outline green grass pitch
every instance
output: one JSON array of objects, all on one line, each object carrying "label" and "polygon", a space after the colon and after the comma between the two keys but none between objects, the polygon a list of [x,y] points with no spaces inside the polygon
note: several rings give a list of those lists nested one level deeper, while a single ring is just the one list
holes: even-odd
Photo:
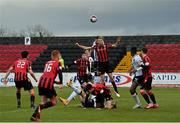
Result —
[{"label": "green grass pitch", "polygon": [[[114,99],[118,102],[118,108],[113,110],[108,110],[104,109],[100,110],[96,109],[84,109],[79,106],[79,101],[77,97],[74,101],[72,101],[70,105],[65,107],[59,102],[55,107],[44,110],[41,114],[41,121],[56,122],[63,122],[67,121],[72,122],[72,121],[81,122],[79,121],[86,122],[105,122],[103,121],[112,122],[129,122],[133,121],[138,122],[142,121],[143,122],[147,122],[147,121],[151,122],[155,121],[160,122],[167,122],[180,121],[180,88],[154,88],[153,90],[156,95],[157,102],[161,105],[159,109],[139,109],[133,110],[132,107],[134,103],[130,95],[128,88],[119,88],[121,95],[120,99],[113,94]],[[30,107],[30,100],[28,92],[22,91],[22,99],[21,97],[22,104],[22,108],[18,110],[16,107],[16,103],[15,90],[14,86],[9,88],[0,88],[0,122],[12,121],[21,122],[28,122],[33,111]],[[64,88],[62,92],[56,88],[58,95],[61,95],[62,97],[66,97],[70,94],[71,90],[68,88]],[[40,98],[37,94],[37,88],[36,90],[36,104],[40,103]],[[145,106],[145,102],[140,95],[141,101]]]}]

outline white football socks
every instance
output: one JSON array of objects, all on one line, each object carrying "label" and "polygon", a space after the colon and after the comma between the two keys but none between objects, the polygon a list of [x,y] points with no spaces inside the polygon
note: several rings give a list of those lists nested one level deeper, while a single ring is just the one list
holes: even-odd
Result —
[{"label": "white football socks", "polygon": [[75,96],[76,98],[77,94],[74,90],[69,97],[66,99],[70,102]]},{"label": "white football socks", "polygon": [[137,105],[141,105],[140,99],[139,98],[137,94],[135,92],[132,96],[134,100]]},{"label": "white football socks", "polygon": [[76,87],[72,85],[71,87],[75,93],[79,95],[81,92],[81,88],[77,87]]}]

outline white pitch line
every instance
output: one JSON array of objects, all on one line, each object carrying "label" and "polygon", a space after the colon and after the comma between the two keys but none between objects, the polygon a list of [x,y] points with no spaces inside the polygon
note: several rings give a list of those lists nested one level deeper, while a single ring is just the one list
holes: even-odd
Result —
[{"label": "white pitch line", "polygon": [[3,113],[12,113],[17,112],[28,111],[28,109],[19,109],[15,110],[5,111],[1,111],[0,113],[2,114]]}]

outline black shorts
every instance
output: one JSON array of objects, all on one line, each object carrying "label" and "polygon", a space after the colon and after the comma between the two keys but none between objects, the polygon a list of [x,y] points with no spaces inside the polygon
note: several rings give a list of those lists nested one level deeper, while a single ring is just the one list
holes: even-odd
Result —
[{"label": "black shorts", "polygon": [[141,89],[150,90],[152,89],[152,77],[148,77],[147,82],[146,83],[142,83],[141,85]]},{"label": "black shorts", "polygon": [[104,94],[97,94],[96,97],[96,107],[99,108],[104,108],[105,97]]},{"label": "black shorts", "polygon": [[98,67],[100,74],[101,72],[101,75],[105,73],[112,73],[112,70],[109,64],[109,62],[100,62],[98,63],[99,67],[99,69]]},{"label": "black shorts", "polygon": [[54,88],[53,89],[49,89],[40,87],[38,87],[40,97],[41,96],[46,96],[48,98],[52,98],[53,96],[57,96],[57,94]]},{"label": "black shorts", "polygon": [[94,69],[93,69],[96,77],[97,75],[98,77],[99,73],[98,63],[100,63],[98,61],[94,61]]},{"label": "black shorts", "polygon": [[94,61],[94,71],[97,71],[98,67],[98,61]]},{"label": "black shorts", "polygon": [[113,100],[112,96],[110,95],[112,94],[107,94],[104,96],[106,101]]},{"label": "black shorts", "polygon": [[83,107],[90,108],[94,107],[94,100],[90,99],[88,101],[82,102]]},{"label": "black shorts", "polygon": [[144,77],[142,76],[135,76],[132,81],[140,85],[144,82]]},{"label": "black shorts", "polygon": [[33,87],[33,86],[31,82],[27,80],[28,81],[15,81],[15,84],[16,88],[24,88],[25,92],[27,89],[28,91],[34,88]]},{"label": "black shorts", "polygon": [[80,76],[79,75],[78,80],[81,85],[85,82],[88,82],[88,75],[83,75],[85,76]]},{"label": "black shorts", "polygon": [[88,82],[92,81],[93,77],[92,74],[88,74],[87,76]]}]

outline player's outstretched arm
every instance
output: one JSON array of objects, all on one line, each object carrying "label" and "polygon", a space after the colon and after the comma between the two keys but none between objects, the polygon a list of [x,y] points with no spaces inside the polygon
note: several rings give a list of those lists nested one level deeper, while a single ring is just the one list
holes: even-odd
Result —
[{"label": "player's outstretched arm", "polygon": [[93,47],[89,47],[87,46],[81,45],[78,43],[75,44],[75,45],[85,50],[91,50],[92,48]]},{"label": "player's outstretched arm", "polygon": [[10,67],[6,73],[6,74],[3,81],[4,84],[7,84],[8,80],[7,82],[7,77],[8,77],[11,71],[12,69],[13,71],[13,67]]},{"label": "player's outstretched arm", "polygon": [[117,47],[119,44],[120,43],[122,42],[122,37],[117,37],[117,39],[115,43],[111,45],[113,46],[111,47]]},{"label": "player's outstretched arm", "polygon": [[31,67],[29,68],[29,72],[33,79],[37,82],[37,80]]}]

